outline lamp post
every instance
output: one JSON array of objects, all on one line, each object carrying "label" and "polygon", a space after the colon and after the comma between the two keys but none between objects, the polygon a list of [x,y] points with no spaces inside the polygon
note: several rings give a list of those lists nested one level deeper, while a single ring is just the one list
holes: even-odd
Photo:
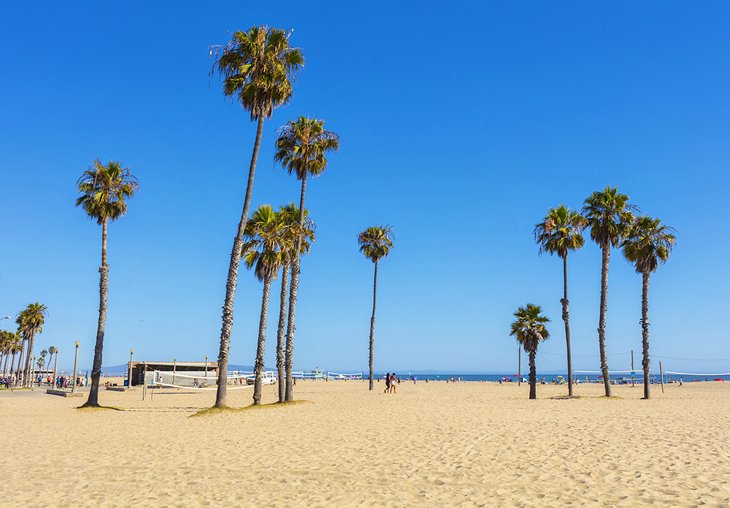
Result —
[{"label": "lamp post", "polygon": [[58,359],[59,354],[59,350],[57,347],[55,355],[52,383],[52,387],[50,388],[55,389],[56,387],[56,378]]},{"label": "lamp post", "polygon": [[80,345],[79,341],[78,340],[74,342],[75,346],[75,350],[74,365],[73,372],[72,387],[71,392],[74,393],[76,388],[77,382],[77,362],[79,345]]},{"label": "lamp post", "polygon": [[207,375],[208,361],[208,357],[209,356],[205,355],[205,378],[207,381]]},{"label": "lamp post", "polygon": [[134,351],[133,348],[130,348],[130,358],[128,368],[128,389],[132,389],[132,371],[133,355]]},{"label": "lamp post", "polygon": [[176,358],[173,358],[173,372],[172,383],[174,386],[175,382],[176,366]]}]

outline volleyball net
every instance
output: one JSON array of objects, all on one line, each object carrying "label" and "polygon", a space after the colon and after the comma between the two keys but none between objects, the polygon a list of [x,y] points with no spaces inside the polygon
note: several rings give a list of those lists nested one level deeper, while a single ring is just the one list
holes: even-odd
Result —
[{"label": "volleyball net", "polygon": [[[179,372],[154,370],[146,373],[145,385],[155,387],[184,389],[207,390],[216,390],[218,385],[217,382],[217,375],[214,371],[204,372],[184,371],[183,373]],[[234,371],[227,374],[227,385],[228,389],[241,389],[254,386],[255,374],[251,372]],[[276,373],[272,371],[264,371],[262,374],[262,380],[263,384],[274,384],[276,381]]]}]

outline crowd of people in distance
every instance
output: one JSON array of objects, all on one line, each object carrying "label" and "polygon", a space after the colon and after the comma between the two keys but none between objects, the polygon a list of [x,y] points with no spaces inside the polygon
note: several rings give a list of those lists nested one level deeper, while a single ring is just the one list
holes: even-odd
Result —
[{"label": "crowd of people in distance", "polygon": [[[49,387],[68,389],[74,385],[74,381],[71,377],[60,375],[56,377],[52,384],[52,376],[48,374],[45,378],[39,374],[33,381],[35,386],[40,386],[45,385]],[[22,380],[17,378],[14,374],[0,377],[0,385],[7,389],[20,386]],[[86,386],[83,377],[76,377],[76,386],[81,387]]]}]

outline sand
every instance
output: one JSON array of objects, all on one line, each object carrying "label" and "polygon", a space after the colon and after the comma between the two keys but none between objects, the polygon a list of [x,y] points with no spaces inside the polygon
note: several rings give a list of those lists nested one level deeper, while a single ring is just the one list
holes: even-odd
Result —
[{"label": "sand", "polygon": [[[527,401],[527,386],[486,383],[402,383],[396,395],[382,395],[382,382],[369,394],[366,382],[314,382],[299,382],[296,395],[308,403],[192,418],[194,411],[212,405],[214,392],[187,394],[158,392],[143,402],[141,389],[124,393],[102,391],[101,401],[126,411],[82,411],[74,409],[82,400],[37,394],[0,392],[3,468],[0,506],[253,506],[505,506],[730,506],[730,383],[698,383],[667,387],[665,395],[655,386],[653,400],[641,401],[641,387],[615,387],[616,399],[600,398],[601,385],[579,385],[577,393],[587,398],[568,400],[550,399],[567,391],[563,386],[538,386],[538,401]],[[248,405],[251,394],[247,390],[231,391],[231,405]],[[273,402],[275,386],[265,387],[265,402]]]}]

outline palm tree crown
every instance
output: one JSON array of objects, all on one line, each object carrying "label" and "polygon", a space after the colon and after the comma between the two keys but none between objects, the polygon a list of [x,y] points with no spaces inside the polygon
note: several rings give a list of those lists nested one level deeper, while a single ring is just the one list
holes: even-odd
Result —
[{"label": "palm tree crown", "polygon": [[539,246],[539,253],[556,254],[563,259],[569,252],[583,247],[585,242],[582,232],[588,223],[580,213],[561,204],[556,208],[550,209],[542,222],[536,225],[534,229],[534,237]]},{"label": "palm tree crown", "polygon": [[592,240],[602,247],[615,247],[619,246],[633,221],[633,213],[638,209],[629,203],[629,195],[618,193],[618,188],[607,186],[604,190],[594,192],[584,201],[583,214],[590,229],[590,235]]},{"label": "palm tree crown", "polygon": [[248,221],[245,229],[242,256],[248,269],[255,267],[255,273],[259,280],[275,277],[284,260],[284,253],[288,248],[289,238],[284,235],[285,226],[277,212],[269,205],[263,205],[256,209]]},{"label": "palm tree crown", "polygon": [[374,226],[364,229],[358,236],[359,250],[369,259],[374,263],[378,262],[382,257],[387,257],[393,245],[393,239],[392,228],[389,226]]},{"label": "palm tree crown", "polygon": [[98,159],[82,174],[77,183],[77,188],[81,194],[76,201],[76,206],[81,206],[90,218],[95,219],[99,225],[106,220],[114,221],[124,215],[127,209],[126,199],[132,197],[138,188],[138,182],[128,168],[123,168],[120,163],[112,161],[105,165]]},{"label": "palm tree crown", "polygon": [[301,116],[295,121],[291,121],[281,128],[276,144],[275,161],[280,163],[290,173],[295,173],[299,180],[303,180],[308,174],[319,175],[326,169],[327,163],[326,155],[328,151],[339,150],[340,140],[338,135],[324,129],[324,120]]},{"label": "palm tree crown", "polygon": [[304,218],[304,224],[301,228],[299,222],[300,213],[299,209],[294,202],[281,206],[277,213],[283,225],[282,233],[287,239],[286,243],[287,249],[283,254],[285,255],[285,266],[293,262],[295,245],[297,237],[301,234],[300,255],[305,255],[310,251],[312,242],[314,242],[316,226],[313,220],[308,217],[309,211],[305,208],[303,216]]},{"label": "palm tree crown", "polygon": [[510,335],[515,337],[518,342],[523,345],[526,352],[536,352],[539,342],[549,339],[550,334],[545,325],[551,320],[541,314],[542,310],[539,305],[527,304],[526,306],[518,308],[513,314],[516,319],[511,325]]},{"label": "palm tree crown", "polygon": [[213,71],[217,70],[223,79],[223,93],[229,97],[236,97],[245,109],[250,112],[251,119],[269,118],[276,107],[286,104],[292,95],[292,84],[297,72],[304,62],[301,49],[289,47],[289,35],[285,31],[265,26],[257,26],[245,31],[236,31],[227,45],[221,49],[214,66]]},{"label": "palm tree crown", "polygon": [[26,339],[42,332],[42,328],[44,324],[47,311],[47,307],[39,302],[35,302],[28,305],[18,316],[16,320],[19,331],[22,335]]},{"label": "palm tree crown", "polygon": [[660,263],[666,262],[676,241],[676,237],[673,228],[662,224],[660,219],[642,216],[636,219],[622,245],[624,255],[628,261],[634,264],[637,273],[654,272]]}]

